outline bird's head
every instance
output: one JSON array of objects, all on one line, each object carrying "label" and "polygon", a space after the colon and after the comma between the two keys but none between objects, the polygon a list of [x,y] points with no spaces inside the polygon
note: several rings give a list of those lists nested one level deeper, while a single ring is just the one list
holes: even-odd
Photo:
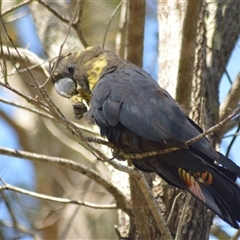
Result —
[{"label": "bird's head", "polygon": [[52,67],[50,67],[52,81],[54,85],[56,90],[61,96],[72,99],[73,98],[80,97],[77,99],[83,99],[89,104],[91,97],[91,92],[98,80],[105,74],[115,70],[120,67],[124,65],[124,60],[123,60],[115,54],[102,48],[98,46],[92,46],[94,47],[89,47],[79,52],[73,52],[61,57],[52,64]]}]

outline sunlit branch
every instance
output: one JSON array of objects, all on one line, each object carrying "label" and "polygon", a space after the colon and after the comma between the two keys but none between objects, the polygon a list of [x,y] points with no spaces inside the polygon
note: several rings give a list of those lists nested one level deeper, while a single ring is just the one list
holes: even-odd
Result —
[{"label": "sunlit branch", "polygon": [[22,7],[31,3],[32,2],[34,1],[32,0],[28,0],[30,1],[25,1],[20,3],[20,4],[14,6],[4,11],[1,15],[4,16]]},{"label": "sunlit branch", "polygon": [[10,86],[11,85],[6,85],[6,84],[0,81],[0,86],[2,86],[7,89],[13,92],[24,99],[29,103],[33,104],[34,106],[38,107],[47,112],[49,112],[48,107],[46,104],[40,101],[39,100],[28,96],[24,93],[17,89]]},{"label": "sunlit branch", "polygon": [[[93,158],[89,157],[87,157],[91,152],[87,150],[87,149],[80,145],[82,143],[78,143],[70,138],[65,134],[50,121],[43,120],[44,123],[49,132],[57,139],[63,144],[69,148],[70,149],[77,152],[80,156],[86,158],[89,162],[91,158],[93,161]],[[94,159],[95,161],[95,156]]]},{"label": "sunlit branch", "polygon": [[[6,46],[3,45],[2,48],[3,53],[6,59],[14,63],[25,63],[25,66],[27,66],[28,70],[29,70],[34,69],[34,70],[44,74],[47,78],[49,75],[47,68],[48,61],[46,61],[36,55],[36,54],[29,50],[22,48],[17,48],[18,51],[16,51],[16,49],[12,47]],[[25,69],[18,69],[18,73],[26,72],[27,70],[27,69],[23,68]]]},{"label": "sunlit branch", "polygon": [[[224,119],[230,112],[238,106],[239,106],[239,101],[240,101],[239,97],[240,87],[240,73],[239,73],[233,83],[230,90],[224,100],[220,107],[219,116],[220,116],[220,120]],[[222,136],[229,128],[229,126],[227,125],[220,131],[221,135]]]},{"label": "sunlit branch", "polygon": [[104,48],[107,35],[107,34],[109,30],[109,28],[116,14],[122,5],[123,1],[123,0],[119,2],[121,3],[119,3],[111,17],[111,18],[106,28],[103,40],[102,48]]},{"label": "sunlit branch", "polygon": [[228,147],[226,152],[226,156],[228,157],[232,147],[236,139],[239,135],[240,128],[240,124],[239,124],[237,129],[236,130],[235,134],[234,134],[230,143]]},{"label": "sunlit branch", "polygon": [[168,218],[166,222],[167,227],[172,218],[174,212],[174,208],[176,204],[178,199],[182,194],[182,192],[180,192],[174,199],[170,212]]},{"label": "sunlit branch", "polygon": [[[79,5],[75,7],[75,11],[74,11],[72,20],[70,21],[62,16],[60,13],[55,10],[49,5],[43,1],[42,0],[38,0],[39,4],[40,4],[43,6],[57,18],[62,22],[69,25],[71,29],[72,26],[73,28],[76,32],[80,40],[84,47],[87,47],[88,45],[85,39],[79,24],[81,21],[83,1],[80,1],[76,4]],[[73,21],[78,8],[79,8],[78,17],[76,22]]]},{"label": "sunlit branch", "polygon": [[192,196],[188,193],[187,193],[183,209],[182,210],[182,211],[179,222],[175,238],[175,240],[177,240],[181,239],[181,233],[183,226],[185,223],[184,218],[187,211],[187,208],[191,199]]},{"label": "sunlit branch", "polygon": [[136,171],[135,176],[143,193],[145,197],[149,207],[160,231],[162,234],[162,238],[160,239],[168,240],[172,240],[172,237],[170,232],[167,226],[162,214],[156,201],[151,192],[152,192],[142,172]]},{"label": "sunlit branch", "polygon": [[[47,118],[53,120],[55,119],[51,116],[52,115],[46,114],[44,113],[39,111],[25,106],[20,104],[18,104],[14,102],[12,102],[2,98],[0,98],[0,102],[4,103],[8,105],[12,106],[28,111],[36,114],[42,117]],[[46,110],[45,108],[44,110]]]},{"label": "sunlit branch", "polygon": [[230,240],[239,240],[240,236],[240,229],[239,229]]},{"label": "sunlit branch", "polygon": [[75,171],[82,174],[91,179],[104,188],[114,197],[117,203],[117,207],[123,210],[124,211],[128,212],[128,209],[126,205],[126,201],[125,198],[121,192],[114,186],[110,183],[104,179],[97,173],[93,170],[89,169],[82,165],[73,161],[63,158],[52,157],[44,155],[37,154],[23,151],[19,151],[14,149],[4,148],[0,147],[0,154],[24,159],[27,159],[37,163],[41,163],[48,164],[52,166],[61,167]]},{"label": "sunlit branch", "polygon": [[85,201],[75,200],[65,198],[61,198],[50,196],[43,194],[38,193],[13,186],[9,184],[3,183],[2,187],[1,185],[0,188],[0,192],[4,190],[9,190],[20,193],[26,195],[34,197],[40,199],[54,202],[66,204],[72,204],[79,205],[91,208],[98,209],[117,209],[117,208],[116,204],[102,205],[91,203]]},{"label": "sunlit branch", "polygon": [[85,48],[88,47],[88,44],[83,34],[81,26],[81,23],[83,11],[84,1],[86,0],[79,0],[77,4],[76,8],[78,8],[78,12],[76,21],[74,22],[73,22],[72,26],[75,30],[78,36],[78,37],[82,44]]},{"label": "sunlit branch", "polygon": [[194,143],[195,142],[196,142],[202,138],[218,129],[223,126],[228,122],[239,115],[240,113],[240,107],[234,110],[232,114],[231,114],[223,120],[219,122],[219,123],[214,126],[210,128],[206,131],[196,137],[191,139],[186,142],[187,145],[190,145]]}]

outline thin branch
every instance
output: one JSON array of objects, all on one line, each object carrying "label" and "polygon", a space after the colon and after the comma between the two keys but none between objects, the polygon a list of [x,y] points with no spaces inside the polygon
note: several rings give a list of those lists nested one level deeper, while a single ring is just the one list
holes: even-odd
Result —
[{"label": "thin branch", "polygon": [[127,0],[128,8],[128,14],[127,35],[127,60],[135,64],[140,67],[142,67],[143,47],[144,33],[145,17],[145,13],[146,1],[144,0],[129,0],[128,2]]},{"label": "thin branch", "polygon": [[[3,44],[2,49],[4,56],[5,54],[6,60],[12,61],[14,63],[18,62],[21,63],[25,62],[25,66],[27,66],[29,70],[34,69],[34,70],[44,74],[47,78],[49,75],[46,64],[49,62],[41,58],[31,51],[23,48],[19,48],[18,46],[17,51],[14,47],[4,46]],[[18,73],[24,72],[28,70],[26,69],[20,69],[22,70],[18,70]]]},{"label": "thin branch", "polygon": [[[91,152],[81,145],[72,139],[70,138],[65,134],[50,121],[43,120],[44,123],[49,132],[64,145],[68,147],[69,149],[74,151],[78,153],[80,156],[81,157],[86,159],[91,162],[93,161],[93,159],[92,157],[90,161],[89,153],[91,153]],[[94,159],[95,161],[95,156]]]},{"label": "thin branch", "polygon": [[238,229],[234,235],[230,240],[239,240],[240,236],[240,228],[239,231]]},{"label": "thin branch", "polygon": [[[6,57],[4,53],[3,47],[2,43],[0,47],[1,49],[1,54],[0,54],[2,57],[2,63],[4,63],[0,65],[3,76],[3,77],[5,84],[8,84],[7,71],[8,71],[7,66]],[[3,38],[2,34],[3,36],[3,31],[0,31],[0,43],[4,41],[3,40],[2,38]],[[1,25],[4,25],[3,17],[4,16],[0,15],[0,19]],[[2,2],[0,2],[0,14],[2,10]]]},{"label": "thin branch", "polygon": [[167,226],[162,214],[156,201],[151,192],[151,190],[142,172],[136,171],[135,176],[138,181],[140,187],[145,197],[149,207],[160,231],[162,234],[162,238],[160,239],[168,240],[172,240],[172,237],[168,227]]},{"label": "thin branch", "polygon": [[83,2],[85,1],[80,0],[75,8],[75,10],[73,14],[73,17],[75,16],[75,14],[78,8],[79,8],[78,16],[77,21],[73,22],[74,17],[72,20],[70,21],[62,16],[61,14],[52,8],[48,4],[41,0],[38,0],[39,4],[40,4],[43,6],[57,18],[62,22],[69,25],[71,29],[72,26],[73,28],[76,32],[80,40],[84,47],[87,47],[88,45],[85,39],[81,29],[80,26],[81,18],[82,14],[82,10]]},{"label": "thin branch", "polygon": [[76,8],[78,7],[79,9],[77,16],[77,17],[76,21],[72,24],[72,26],[75,30],[77,34],[80,41],[85,48],[88,47],[88,43],[87,43],[83,33],[82,31],[81,24],[82,17],[83,11],[84,1],[86,0],[78,0],[80,1],[76,4],[78,5]]},{"label": "thin branch", "polygon": [[27,101],[27,102],[32,104],[36,106],[37,107],[38,107],[47,112],[49,112],[48,106],[44,103],[41,101],[39,101],[39,100],[28,96],[24,93],[23,93],[19,90],[10,86],[11,85],[6,85],[0,81],[0,86],[2,86],[13,92]]},{"label": "thin branch", "polygon": [[115,160],[111,159],[113,160],[109,160],[107,163],[114,167],[116,169],[122,172],[124,172],[130,174],[135,175],[136,169],[133,167],[129,167],[124,165],[119,162],[119,160]]},{"label": "thin branch", "polygon": [[70,23],[70,21],[62,16],[59,12],[49,6],[48,4],[41,0],[38,0],[38,3],[46,8],[49,12],[53,14],[53,16],[54,16],[60,20],[60,21],[69,25]]},{"label": "thin branch", "polygon": [[[1,186],[0,188],[0,193],[2,198],[5,203],[7,209],[11,217],[11,219],[13,223],[14,228],[17,229],[18,223],[18,222],[13,211],[9,200],[7,196],[4,192],[1,192]],[[1,182],[1,178],[0,180]]]},{"label": "thin branch", "polygon": [[174,147],[170,147],[172,148],[167,148],[160,151],[152,151],[140,153],[133,153],[129,154],[124,152],[123,150],[116,148],[112,149],[114,150],[114,157],[115,157],[121,160],[126,159],[135,159],[133,160],[142,159],[147,157],[151,157],[153,156],[166,154],[180,149],[181,148]]},{"label": "thin branch", "polygon": [[91,208],[98,209],[117,209],[117,208],[116,204],[102,205],[96,204],[78,200],[74,200],[65,198],[60,198],[51,196],[30,191],[7,184],[1,180],[1,181],[3,184],[3,186],[0,186],[0,192],[4,190],[9,190],[20,193],[26,195],[31,196],[36,198],[53,202],[61,203],[66,204],[70,204],[79,205]]},{"label": "thin branch", "polygon": [[185,14],[183,22],[182,31],[181,43],[180,54],[178,72],[177,78],[176,97],[175,97],[177,102],[184,106],[184,109],[189,110],[190,106],[192,86],[193,71],[195,55],[196,42],[197,30],[198,17],[199,11],[201,4],[201,0],[196,0],[194,1],[187,1],[187,5],[186,7]]},{"label": "thin branch", "polygon": [[[26,71],[29,75],[35,84],[36,85],[31,84],[29,81],[25,80],[26,79],[22,77],[23,80],[32,87],[35,88],[39,85],[38,84],[29,68],[28,67],[26,61],[26,59],[23,59],[23,58],[18,49],[16,46],[16,45],[10,36],[6,27],[4,23],[2,23],[3,28],[8,40],[11,44],[15,50],[20,60],[20,61],[23,65],[25,67]],[[20,76],[20,73],[17,66],[15,65],[17,64],[13,61],[12,60],[13,65],[15,68],[17,72]],[[35,58],[39,60],[39,59],[41,59],[36,56]],[[40,93],[41,94],[42,94],[41,90]],[[7,50],[9,51],[8,48]]]},{"label": "thin branch", "polygon": [[[12,220],[12,225],[13,225],[12,227],[20,232],[25,233],[23,234],[28,234],[32,236],[36,235],[35,234],[34,231],[31,230],[26,228],[20,224],[19,224],[17,220],[14,212],[11,207],[10,202],[7,196],[2,190],[1,192],[2,188],[1,186],[0,189],[0,193],[2,198],[5,203]],[[7,223],[1,222],[2,224],[6,224]],[[2,181],[1,178],[0,181]]]},{"label": "thin branch", "polygon": [[[47,118],[53,120],[55,120],[51,115],[47,114],[31,108],[29,108],[23,105],[15,103],[16,102],[12,102],[2,98],[0,98],[0,102],[4,103],[8,105],[9,105],[25,110],[36,114],[42,117]],[[45,108],[44,110],[46,110]]]},{"label": "thin branch", "polygon": [[226,156],[228,157],[232,147],[236,139],[239,135],[240,134],[238,134],[240,130],[240,124],[239,124],[237,129],[234,135],[233,136],[233,137],[228,147],[226,152]]},{"label": "thin branch", "polygon": [[232,85],[232,83],[233,83],[229,74],[227,70],[225,69],[224,73],[225,73],[230,84]]},{"label": "thin branch", "polygon": [[[230,90],[227,95],[220,107],[219,116],[220,116],[220,120],[224,119],[229,113],[239,105],[239,101],[240,83],[240,73],[239,73],[233,83]],[[221,129],[221,134],[222,136],[225,132],[227,127]]]},{"label": "thin branch", "polygon": [[180,192],[174,199],[170,212],[166,223],[166,226],[168,226],[169,222],[170,222],[174,212],[174,208],[176,204],[178,199],[182,194],[182,192]]},{"label": "thin branch", "polygon": [[120,2],[113,13],[110,20],[108,24],[105,32],[104,35],[103,41],[102,48],[104,48],[107,35],[108,32],[111,24],[114,18],[121,6],[123,2],[123,0],[120,1]]},{"label": "thin branch", "polygon": [[29,1],[25,1],[8,9],[4,11],[1,15],[4,17],[6,15],[22,7],[31,3],[32,2],[34,1],[32,0],[27,0]]},{"label": "thin branch", "polygon": [[191,139],[186,142],[187,145],[190,145],[204,137],[209,134],[213,132],[223,126],[228,122],[239,115],[240,113],[240,107],[239,107],[235,109],[232,114],[231,114],[223,120],[219,122],[219,123],[214,126],[210,128],[206,131],[201,134],[200,134],[194,138]]},{"label": "thin branch", "polygon": [[104,145],[110,148],[114,148],[115,145],[107,141],[102,140],[102,139],[90,137],[86,137],[86,140],[89,142],[91,142],[99,144]]},{"label": "thin branch", "polygon": [[181,239],[181,233],[184,223],[184,219],[187,209],[188,206],[191,199],[191,196],[188,192],[185,200],[185,202],[184,207],[183,207],[179,222],[175,238],[175,240],[177,240]]},{"label": "thin branch", "polygon": [[[77,7],[76,7],[74,12],[73,13],[71,21],[70,20],[68,30],[67,32],[64,40],[60,47],[59,52],[54,65],[49,77],[43,85],[38,85],[40,92],[44,91],[45,92],[44,88],[50,80],[58,65],[62,56],[61,57],[63,49],[63,48],[65,44],[70,33],[71,28],[73,23],[74,17],[76,13],[77,9]],[[58,115],[61,115],[61,113],[49,98],[46,98],[47,101],[48,99],[54,113],[58,113]],[[43,2],[41,0],[39,1]],[[44,95],[47,96],[47,94]]]},{"label": "thin branch", "polygon": [[4,155],[9,156],[30,160],[36,163],[42,163],[47,164],[58,167],[64,167],[65,169],[69,169],[75,171],[84,175],[91,179],[104,188],[114,197],[117,203],[117,207],[128,213],[130,211],[129,210],[126,205],[126,201],[124,195],[114,186],[110,183],[104,179],[97,173],[93,170],[89,169],[82,165],[73,161],[63,158],[52,157],[28,152],[15,150],[14,149],[4,148],[0,147],[0,154]]},{"label": "thin branch", "polygon": [[[35,235],[36,237],[36,232],[26,228],[25,226],[18,224],[16,225],[18,226],[14,226],[11,222],[0,220],[0,224],[1,230],[2,228],[1,226],[5,226],[13,228],[16,227],[16,231],[17,230],[20,232],[34,237]],[[0,232],[0,239],[2,240],[5,238],[1,238],[1,237],[2,236]],[[33,239],[37,239],[39,238],[35,238]]]},{"label": "thin branch", "polygon": [[[110,143],[100,139],[94,138],[86,138],[88,141],[93,142],[100,144],[105,145],[113,149],[114,151],[113,156],[120,160],[129,159],[129,160],[133,159],[135,160],[153,156],[166,154],[180,149],[176,147],[169,148],[159,151],[152,151],[141,153],[126,153],[122,150],[118,148],[116,148]],[[186,140],[186,145],[190,145],[198,141],[202,138],[218,129],[234,118],[238,116],[240,113],[240,107],[236,109],[235,109],[232,114],[227,117],[222,121],[210,128],[206,131],[187,141]]]}]

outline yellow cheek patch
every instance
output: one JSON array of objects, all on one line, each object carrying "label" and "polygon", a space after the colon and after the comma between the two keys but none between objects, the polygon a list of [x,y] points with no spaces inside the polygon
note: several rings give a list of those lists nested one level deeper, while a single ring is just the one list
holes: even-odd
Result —
[{"label": "yellow cheek patch", "polygon": [[91,91],[92,90],[96,83],[99,79],[104,69],[107,65],[107,61],[106,58],[102,57],[102,58],[97,59],[97,61],[90,63],[91,67],[90,68],[87,72],[88,76],[89,87]]}]

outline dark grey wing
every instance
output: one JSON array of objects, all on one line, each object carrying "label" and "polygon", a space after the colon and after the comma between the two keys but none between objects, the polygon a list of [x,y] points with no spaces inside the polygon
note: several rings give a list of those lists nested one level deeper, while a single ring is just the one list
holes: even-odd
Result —
[{"label": "dark grey wing", "polygon": [[[200,127],[196,127],[196,124],[189,120],[180,109],[178,105],[167,92],[163,89],[144,71],[134,65],[129,65],[119,70],[103,76],[96,85],[92,93],[92,97],[91,102],[93,115],[99,125],[107,128],[111,128],[115,131],[114,127],[120,124],[131,131],[138,136],[144,139],[152,141],[160,142],[164,141],[171,146],[182,146],[188,140],[200,134]],[[203,159],[212,165],[217,161],[221,164],[240,176],[240,168],[230,160],[214,150],[206,138],[203,138],[191,146],[192,151],[203,157]]]},{"label": "dark grey wing", "polygon": [[113,127],[120,123],[138,136],[151,141],[170,141],[172,139],[184,142],[199,134],[199,132],[188,120],[168,93],[159,86],[149,75],[139,68],[131,65],[114,72],[110,74],[106,74],[96,85],[93,91],[91,103],[94,115],[99,124],[108,127]]}]

